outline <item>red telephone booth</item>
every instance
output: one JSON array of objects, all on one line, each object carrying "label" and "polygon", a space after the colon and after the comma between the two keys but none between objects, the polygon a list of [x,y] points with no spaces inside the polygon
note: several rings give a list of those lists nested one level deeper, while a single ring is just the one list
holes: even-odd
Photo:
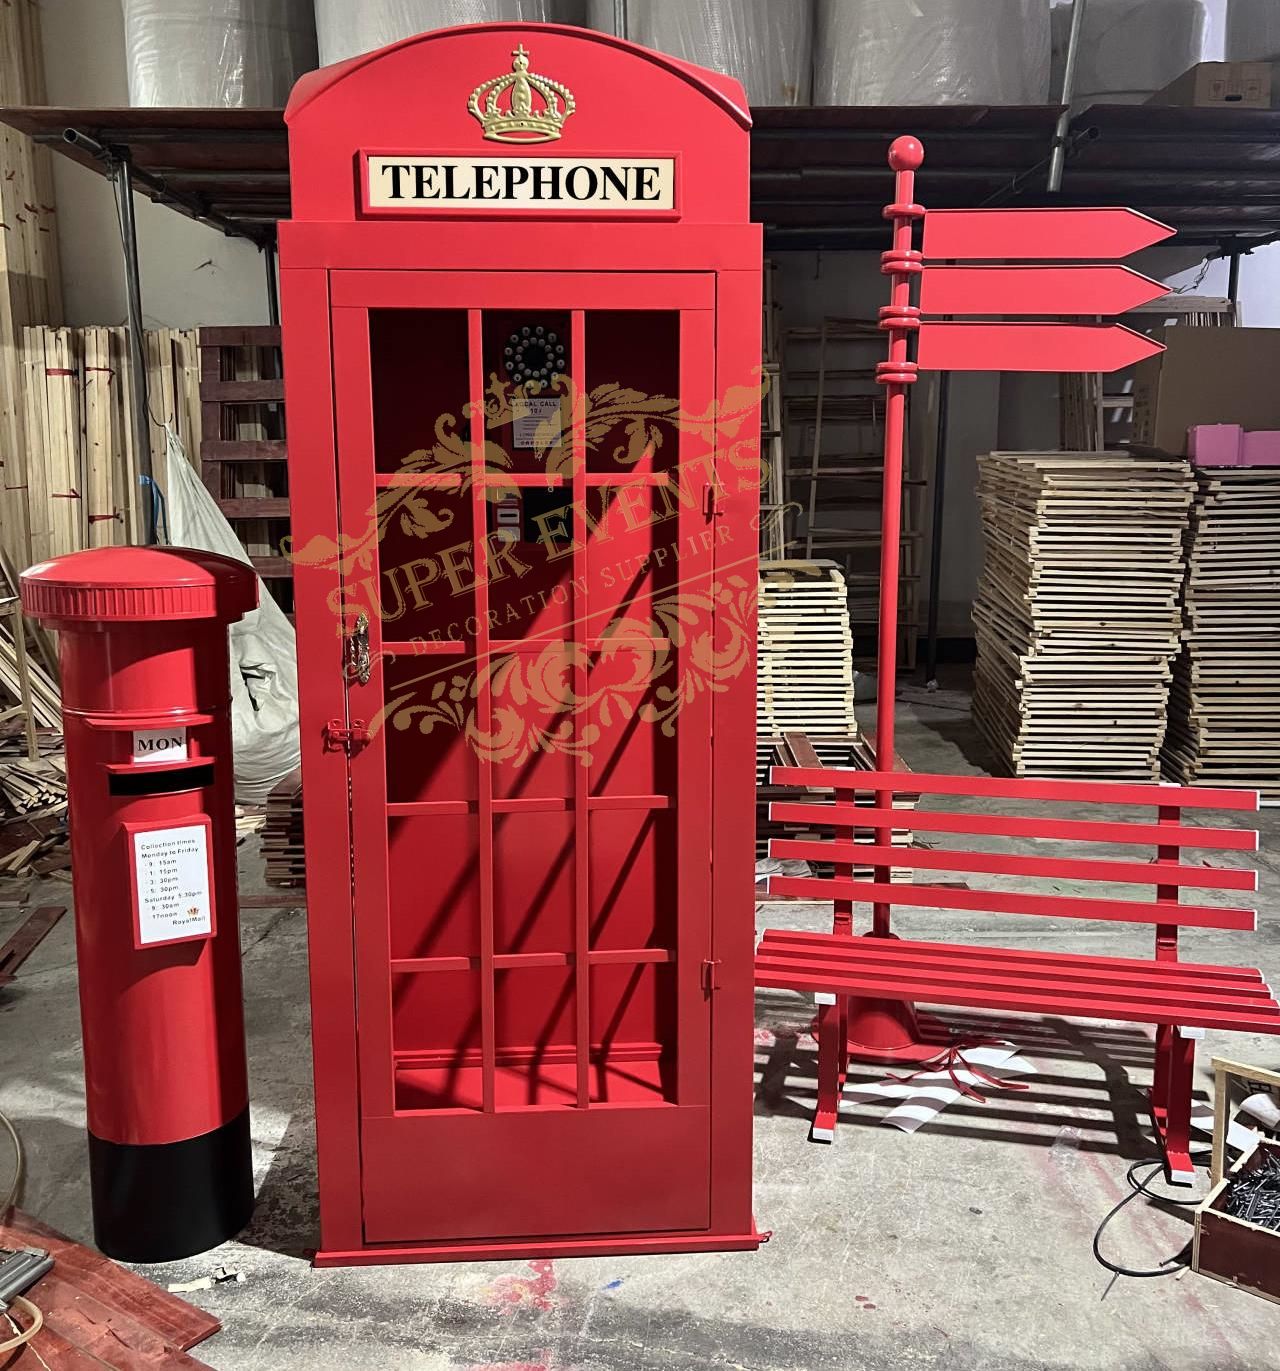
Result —
[{"label": "red telephone booth", "polygon": [[288,104],[294,217],[280,233],[299,643],[323,1263],[741,1248],[758,1244],[750,1208],[754,799],[754,617],[758,504],[760,229],[748,222],[748,114],[737,82],[598,33],[551,25],[492,24],[428,33],[303,78]]}]

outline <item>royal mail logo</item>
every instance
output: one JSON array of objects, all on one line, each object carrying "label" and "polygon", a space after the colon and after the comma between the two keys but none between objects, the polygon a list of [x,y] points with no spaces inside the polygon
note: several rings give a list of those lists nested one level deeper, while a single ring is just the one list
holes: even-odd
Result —
[{"label": "royal mail logo", "polygon": [[482,124],[484,139],[503,142],[541,142],[560,139],[565,121],[575,112],[576,102],[566,85],[529,71],[529,55],[521,43],[513,52],[512,71],[483,83],[470,93],[467,110]]}]

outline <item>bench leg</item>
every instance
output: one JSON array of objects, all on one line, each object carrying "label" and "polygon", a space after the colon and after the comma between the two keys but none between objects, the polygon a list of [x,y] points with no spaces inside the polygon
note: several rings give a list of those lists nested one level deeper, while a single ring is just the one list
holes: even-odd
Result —
[{"label": "bench leg", "polygon": [[829,1143],[834,1141],[836,1123],[847,1065],[845,1040],[846,1002],[842,997],[821,993],[815,996],[818,1010],[817,1019],[818,1068],[817,1103],[810,1134],[811,1140]]},{"label": "bench leg", "polygon": [[1171,1184],[1194,1184],[1195,1174],[1189,1148],[1195,1041],[1200,1031],[1162,1025],[1157,1028],[1154,1077],[1151,1096],[1152,1114],[1157,1136],[1165,1153],[1166,1173]]}]

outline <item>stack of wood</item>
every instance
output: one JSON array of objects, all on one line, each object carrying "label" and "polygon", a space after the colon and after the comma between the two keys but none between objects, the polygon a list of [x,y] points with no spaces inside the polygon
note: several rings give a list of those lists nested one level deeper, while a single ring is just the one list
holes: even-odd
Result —
[{"label": "stack of wood", "polygon": [[303,839],[301,771],[295,770],[279,782],[269,794],[265,810],[265,822],[262,829],[260,847],[265,863],[265,880],[268,885],[287,888],[304,886],[306,877]]},{"label": "stack of wood", "polygon": [[[131,424],[130,375],[125,329],[98,327],[70,328],[27,327],[23,333],[23,403],[25,444],[7,459],[2,513],[4,550],[16,568],[72,551],[139,541],[146,535],[139,518],[138,471]],[[199,461],[200,409],[196,330],[147,330],[144,340],[152,469],[162,489],[166,488],[166,423],[174,427],[190,460]]]},{"label": "stack of wood", "polygon": [[758,605],[757,736],[771,739],[792,729],[853,739],[858,731],[854,713],[853,644],[843,573],[835,563],[824,561],[766,561],[760,563]]},{"label": "stack of wood", "polygon": [[[777,837],[826,839],[831,835],[825,828],[782,822],[771,817],[769,811],[773,802],[826,804],[832,801],[832,791],[773,785],[770,779],[770,767],[777,766],[874,770],[876,765],[873,742],[866,736],[851,738],[812,736],[799,730],[775,739],[757,739],[757,809],[756,852],[758,877],[769,870],[768,840]],[[919,796],[908,792],[898,792],[893,799],[893,808],[908,811],[915,810]],[[895,846],[910,846],[914,840],[909,828],[893,829],[892,841]],[[874,829],[855,829],[855,842],[874,843]],[[909,774],[911,769],[899,756],[894,767],[900,773]],[[871,806],[872,796],[861,796],[859,801]]]},{"label": "stack of wood", "polygon": [[67,793],[65,756],[60,752],[31,761],[25,754],[17,756],[0,755],[0,791],[9,810],[17,814],[26,814],[56,809],[65,810]]},{"label": "stack of wood", "polygon": [[1156,780],[1165,725],[1172,661],[1179,646],[1182,537],[1194,488],[1189,468],[1183,459],[1137,457],[1124,453],[1006,453],[979,457],[979,491],[984,532],[984,562],[973,612],[978,647],[972,717],[1004,768],[1016,775]]},{"label": "stack of wood", "polygon": [[1280,468],[1199,468],[1195,503],[1187,539],[1183,645],[1175,666],[1164,758],[1167,777],[1184,783],[1235,786],[1261,790],[1264,800],[1280,801]]}]

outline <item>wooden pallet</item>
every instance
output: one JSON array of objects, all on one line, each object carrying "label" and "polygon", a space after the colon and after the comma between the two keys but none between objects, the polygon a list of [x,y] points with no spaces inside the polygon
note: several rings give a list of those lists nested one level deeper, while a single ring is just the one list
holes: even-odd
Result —
[{"label": "wooden pallet", "polygon": [[200,393],[204,432],[199,456],[203,482],[236,532],[260,576],[271,583],[269,589],[287,611],[292,611],[291,564],[281,548],[289,533],[289,502],[283,397],[284,391],[279,327],[265,326],[208,327],[199,331]]},{"label": "wooden pallet", "polygon": [[1175,664],[1168,733],[1163,754],[1166,776],[1185,784],[1211,784],[1258,789],[1268,801],[1280,802],[1280,468],[1203,469],[1196,472],[1196,498],[1187,539],[1182,648]]},{"label": "wooden pallet", "polygon": [[1165,724],[1172,660],[1179,646],[1182,537],[1192,494],[1190,470],[1182,459],[1137,458],[1124,453],[994,453],[978,459],[985,557],[973,613],[978,649],[973,698],[973,720],[1005,769],[1016,775],[1156,779]]},{"label": "wooden pallet", "polygon": [[[103,1368],[150,1368],[154,1371],[195,1371],[207,1365],[188,1355],[187,1350],[216,1333],[222,1325],[217,1319],[95,1251],[73,1240],[16,1209],[0,1226],[0,1246],[12,1249],[38,1247],[50,1252],[55,1265],[25,1293],[44,1315],[43,1327],[29,1343],[6,1356],[5,1371],[99,1371]],[[12,1333],[0,1320],[0,1341]]]},{"label": "wooden pallet", "polygon": [[[832,798],[830,792],[772,785],[768,776],[771,766],[832,767],[875,770],[874,746],[871,735],[851,736],[809,734],[799,729],[775,737],[758,737],[756,755],[757,810],[756,855],[758,862],[768,857],[768,841],[774,837],[819,838],[826,836],[822,830],[806,828],[772,819],[768,808],[774,801],[826,803]],[[893,808],[913,810],[919,797],[901,791],[894,796]],[[912,838],[909,829],[894,829],[892,840],[895,845],[910,845]],[[856,831],[855,840],[870,843],[874,840],[873,829]],[[897,757],[895,769],[904,775],[911,770]]]},{"label": "wooden pallet", "polygon": [[306,875],[303,836],[301,771],[295,770],[281,780],[269,794],[265,808],[266,817],[260,840],[260,849],[265,861],[265,881],[273,887],[298,888],[305,886]]},{"label": "wooden pallet", "polygon": [[843,574],[836,563],[794,560],[760,563],[758,602],[757,735],[774,736],[794,729],[839,736],[855,736],[853,645]]}]

